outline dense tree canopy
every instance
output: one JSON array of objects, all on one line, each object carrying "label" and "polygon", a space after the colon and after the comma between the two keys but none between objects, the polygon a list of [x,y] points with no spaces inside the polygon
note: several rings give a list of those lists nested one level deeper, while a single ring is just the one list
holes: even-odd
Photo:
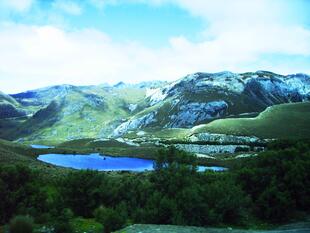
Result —
[{"label": "dense tree canopy", "polygon": [[174,224],[204,226],[223,224],[248,224],[251,219],[269,221],[273,223],[282,222],[310,211],[310,144],[305,142],[287,143],[280,142],[270,145],[269,150],[260,154],[257,158],[242,160],[239,166],[227,172],[197,172],[197,162],[195,157],[171,148],[160,151],[154,165],[156,171],[147,173],[128,173],[124,175],[112,176],[94,171],[73,171],[62,177],[43,181],[38,173],[22,165],[0,166],[0,218],[1,224],[7,223],[16,215],[31,215],[37,223],[49,223],[64,232],[73,232],[68,223],[73,216],[81,216],[87,218],[94,218],[105,226],[105,232],[120,228],[129,223]]}]

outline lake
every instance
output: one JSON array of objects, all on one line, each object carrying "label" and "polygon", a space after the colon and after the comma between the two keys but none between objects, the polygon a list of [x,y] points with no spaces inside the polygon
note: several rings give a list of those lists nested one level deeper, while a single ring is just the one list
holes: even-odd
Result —
[{"label": "lake", "polygon": [[[96,154],[83,155],[63,154],[46,154],[38,156],[38,160],[51,164],[68,168],[81,169],[86,169],[102,171],[133,171],[137,172],[154,170],[153,167],[153,160],[144,159],[128,157],[114,157]],[[214,166],[210,167],[204,166],[198,166],[198,171],[212,170],[215,171],[224,171],[228,168]]]},{"label": "lake", "polygon": [[56,148],[53,146],[49,146],[43,145],[33,144],[29,146],[33,147],[31,148],[38,149],[45,149]]}]

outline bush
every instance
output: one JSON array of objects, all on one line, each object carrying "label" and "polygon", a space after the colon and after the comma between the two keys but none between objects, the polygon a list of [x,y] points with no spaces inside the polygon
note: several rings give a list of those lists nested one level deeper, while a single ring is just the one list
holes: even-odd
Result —
[{"label": "bush", "polygon": [[17,214],[28,215],[34,215],[39,214],[44,212],[46,208],[46,194],[40,189],[41,185],[36,173],[29,168],[25,166],[19,165],[10,165],[6,166],[0,166],[0,225],[9,222],[10,219]]},{"label": "bush", "polygon": [[67,208],[66,207],[56,219],[56,221],[54,224],[54,228],[55,228],[54,232],[57,233],[71,233],[73,232],[73,228],[71,223],[70,223],[73,217],[73,214],[71,210]]},{"label": "bush", "polygon": [[124,226],[126,221],[124,217],[117,211],[113,209],[109,208],[99,207],[100,208],[96,209],[94,213],[96,221],[100,222],[104,227],[104,231],[105,233],[109,233],[112,231],[118,230]]},{"label": "bush", "polygon": [[101,193],[99,187],[102,186],[105,181],[105,175],[94,171],[86,170],[88,171],[75,171],[69,174],[65,177],[61,186],[60,192],[60,196],[64,198],[65,205],[71,209],[75,215],[80,216],[87,217],[91,217],[93,212],[95,208],[99,206],[101,201]]},{"label": "bush", "polygon": [[[310,212],[310,143],[300,141],[298,142],[275,142],[269,146],[269,150],[256,157],[238,160],[238,164],[228,171],[223,173],[211,172],[197,172],[197,158],[177,150],[172,147],[159,152],[154,165],[155,171],[151,173],[143,173],[112,177],[95,171],[77,171],[71,172],[50,182],[41,178],[32,170],[23,166],[0,166],[0,225],[7,224],[11,218],[17,214],[24,215],[30,215],[36,219],[36,223],[45,224],[56,229],[55,232],[69,233],[73,232],[71,223],[74,216],[82,216],[88,218],[95,217],[98,222],[104,225],[105,232],[110,232],[121,228],[127,223],[148,223],[205,226],[227,224],[248,225],[260,220],[278,224]],[[24,224],[32,226],[32,219],[22,216],[11,220],[10,232],[32,232],[32,228],[28,231]]]},{"label": "bush", "polygon": [[310,201],[309,197],[310,193],[310,161],[309,144],[302,142],[296,143],[281,141],[275,142],[270,146],[273,150],[261,153],[259,157],[250,160],[240,169],[236,171],[237,177],[237,181],[250,196],[253,201],[254,207],[254,212],[257,218],[274,223],[284,222],[297,216],[298,212],[302,211],[309,212]]},{"label": "bush", "polygon": [[59,221],[55,223],[54,226],[54,233],[73,233],[73,228],[71,224],[67,222]]},{"label": "bush", "polygon": [[27,216],[17,216],[11,220],[9,228],[9,232],[12,233],[32,233],[33,231],[33,222],[32,218],[31,218]]}]

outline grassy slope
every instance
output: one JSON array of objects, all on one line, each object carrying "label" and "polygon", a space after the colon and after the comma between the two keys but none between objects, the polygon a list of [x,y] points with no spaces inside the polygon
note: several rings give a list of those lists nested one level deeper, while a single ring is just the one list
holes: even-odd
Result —
[{"label": "grassy slope", "polygon": [[[92,87],[84,90],[73,90],[68,93],[65,98],[56,99],[57,105],[50,104],[46,109],[42,109],[40,115],[36,114],[31,118],[20,125],[17,128],[13,127],[4,131],[6,132],[5,139],[15,140],[22,137],[25,142],[30,142],[54,144],[68,140],[80,138],[89,138],[100,137],[112,131],[121,120],[128,117],[132,114],[128,108],[129,104],[140,102],[144,99],[145,94],[145,90],[133,88],[111,89],[104,89],[97,87]],[[105,100],[102,104],[98,105],[92,99],[92,97]],[[52,109],[49,112],[48,108]]]},{"label": "grassy slope", "polygon": [[34,149],[30,147],[8,141],[2,140],[0,138],[0,165],[21,164],[31,167],[31,168],[39,171],[43,175],[47,175],[48,178],[52,178],[53,176],[57,176],[66,173],[72,169],[63,168],[55,166],[41,162],[36,159],[38,155],[42,154],[51,153],[69,153],[67,154],[73,153],[72,150],[66,149],[61,148],[61,149],[57,148],[53,149]]},{"label": "grassy slope", "polygon": [[78,152],[93,153],[95,152],[108,155],[117,156],[123,156],[136,157],[152,159],[156,156],[159,147],[152,144],[145,144],[138,146],[134,146],[114,140],[100,141],[96,141],[93,139],[80,139],[78,140],[74,140],[62,143],[58,145],[58,149],[67,149],[72,150]]},{"label": "grassy slope", "polygon": [[230,119],[224,119],[216,120],[208,124],[199,126],[193,129],[194,133],[210,132],[211,133],[220,133],[238,135],[252,135],[263,138],[295,139],[306,138],[310,138],[310,102],[306,102],[304,103],[297,103],[277,105],[269,108],[263,112],[256,118]]}]

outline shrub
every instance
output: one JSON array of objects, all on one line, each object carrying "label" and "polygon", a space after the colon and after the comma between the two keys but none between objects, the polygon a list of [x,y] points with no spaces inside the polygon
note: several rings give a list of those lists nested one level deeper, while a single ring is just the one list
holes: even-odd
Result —
[{"label": "shrub", "polygon": [[59,221],[57,221],[54,225],[54,233],[73,233],[73,228],[71,224],[67,222]]},{"label": "shrub", "polygon": [[9,228],[9,232],[12,233],[32,233],[33,231],[33,222],[32,218],[31,218],[27,216],[17,216],[11,220]]},{"label": "shrub", "polygon": [[73,219],[73,214],[71,210],[72,209],[65,208],[61,213],[55,220],[54,227],[55,230],[53,231],[56,233],[71,233],[73,232],[73,228],[71,223],[72,217]]},{"label": "shrub", "polygon": [[126,220],[124,218],[119,212],[113,209],[109,208],[100,207],[96,209],[94,213],[96,221],[100,222],[104,227],[104,231],[105,233],[109,233],[112,231],[118,230],[124,226]]}]

